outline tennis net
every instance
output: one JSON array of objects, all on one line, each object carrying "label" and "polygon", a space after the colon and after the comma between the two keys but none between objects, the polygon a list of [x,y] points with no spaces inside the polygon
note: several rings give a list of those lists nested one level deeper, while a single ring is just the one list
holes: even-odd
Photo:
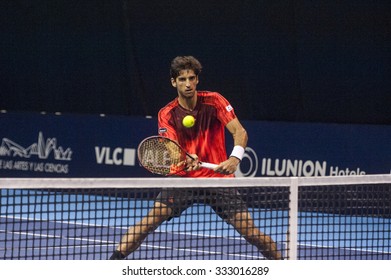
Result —
[{"label": "tennis net", "polygon": [[[288,259],[391,259],[391,175],[366,175],[344,177],[274,178],[195,179],[185,178],[42,178],[0,179],[1,196],[0,231],[0,259],[109,259],[119,244],[128,246],[128,259],[167,259],[184,260],[188,259],[247,260],[283,258]],[[163,207],[154,207],[156,195],[163,193],[159,201],[172,206],[179,217],[163,217]],[[149,214],[154,219],[165,221],[148,224],[144,218]],[[133,227],[126,236],[129,227],[136,226],[144,236]],[[131,241],[125,238],[141,237]]]}]

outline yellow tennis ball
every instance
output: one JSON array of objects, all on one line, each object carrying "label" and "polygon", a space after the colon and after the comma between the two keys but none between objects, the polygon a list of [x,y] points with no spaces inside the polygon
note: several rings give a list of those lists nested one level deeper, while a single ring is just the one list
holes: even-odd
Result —
[{"label": "yellow tennis ball", "polygon": [[182,121],[182,123],[185,127],[190,128],[194,126],[195,122],[195,118],[193,116],[189,115],[188,115],[184,117]]}]

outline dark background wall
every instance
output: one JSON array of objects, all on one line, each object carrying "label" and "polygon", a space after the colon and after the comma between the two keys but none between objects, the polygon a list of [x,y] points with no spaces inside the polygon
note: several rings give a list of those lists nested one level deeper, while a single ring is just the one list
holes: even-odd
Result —
[{"label": "dark background wall", "polygon": [[177,55],[193,55],[199,58],[204,67],[199,88],[220,91],[231,101],[241,119],[254,120],[391,124],[391,81],[391,51],[391,1],[349,0],[300,0],[256,0],[227,2],[219,0],[179,1],[174,0],[156,1],[106,0],[97,1],[53,0],[2,0],[0,4],[0,109],[11,111],[36,111],[131,115],[156,115],[159,108],[175,97],[177,92],[169,84],[169,62]]}]

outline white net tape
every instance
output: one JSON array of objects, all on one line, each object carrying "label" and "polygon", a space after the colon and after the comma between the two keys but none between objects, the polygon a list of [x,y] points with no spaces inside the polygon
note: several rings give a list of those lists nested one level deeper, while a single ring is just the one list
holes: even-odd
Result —
[{"label": "white net tape", "polygon": [[215,187],[238,187],[261,186],[293,186],[291,185],[306,186],[339,185],[360,184],[372,184],[391,183],[391,174],[385,174],[383,175],[336,176],[314,177],[262,177],[216,178],[181,178],[177,177],[161,178],[0,178],[0,188],[26,189],[43,188],[105,188],[109,187],[118,188],[137,188],[170,187],[191,188],[196,187],[200,188]]}]

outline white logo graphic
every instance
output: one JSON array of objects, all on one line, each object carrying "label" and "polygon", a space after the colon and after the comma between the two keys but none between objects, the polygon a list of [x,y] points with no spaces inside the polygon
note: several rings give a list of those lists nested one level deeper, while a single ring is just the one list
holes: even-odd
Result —
[{"label": "white logo graphic", "polygon": [[[245,153],[243,156],[242,162],[235,173],[235,176],[240,177],[255,177],[258,170],[258,158],[256,153],[252,148],[248,147],[245,148]],[[248,169],[244,172],[243,170],[244,168]],[[243,166],[245,165],[246,167]]]},{"label": "white logo graphic", "polygon": [[254,148],[246,147],[242,161],[235,173],[236,177],[256,177],[259,170],[261,176],[266,176],[270,177],[275,176],[295,176],[300,177],[323,176],[334,176],[357,175],[364,175],[367,173],[358,167],[353,169],[347,168],[341,168],[337,166],[331,166],[325,161],[298,160],[284,159],[279,159],[263,158],[260,162]]},{"label": "white logo graphic", "polygon": [[32,156],[36,156],[41,159],[47,159],[52,152],[55,160],[71,160],[72,152],[70,148],[65,149],[60,146],[57,147],[57,138],[49,138],[45,141],[44,137],[42,132],[39,132],[38,139],[37,143],[32,143],[29,147],[25,148],[13,141],[7,138],[3,138],[2,143],[0,147],[0,156],[11,156],[16,157],[29,158]]},{"label": "white logo graphic", "polygon": [[230,105],[229,105],[225,107],[228,112],[232,111],[233,109],[234,108]]},{"label": "white logo graphic", "polygon": [[51,155],[57,161],[71,161],[72,157],[72,151],[70,147],[65,149],[61,146],[57,146],[57,138],[48,138],[45,140],[42,132],[39,132],[38,137],[38,141],[27,147],[25,147],[8,138],[3,138],[0,148],[0,157],[6,157],[21,158],[27,160],[0,160],[0,169],[6,170],[25,171],[49,173],[62,173],[66,174],[69,172],[69,168],[68,164],[63,164],[48,162],[36,162],[30,161],[31,158],[36,157],[42,160],[47,160]]},{"label": "white logo graphic", "polygon": [[136,153],[135,149],[117,147],[112,150],[110,147],[100,147],[96,146],[95,149],[96,160],[98,164],[115,165],[135,166]]},{"label": "white logo graphic", "polygon": [[352,169],[348,168],[341,168],[337,166],[329,166],[326,161],[298,160],[282,159],[278,159],[262,158],[261,176],[293,176],[302,177],[325,176],[339,176],[364,175],[367,173],[359,168]]}]

